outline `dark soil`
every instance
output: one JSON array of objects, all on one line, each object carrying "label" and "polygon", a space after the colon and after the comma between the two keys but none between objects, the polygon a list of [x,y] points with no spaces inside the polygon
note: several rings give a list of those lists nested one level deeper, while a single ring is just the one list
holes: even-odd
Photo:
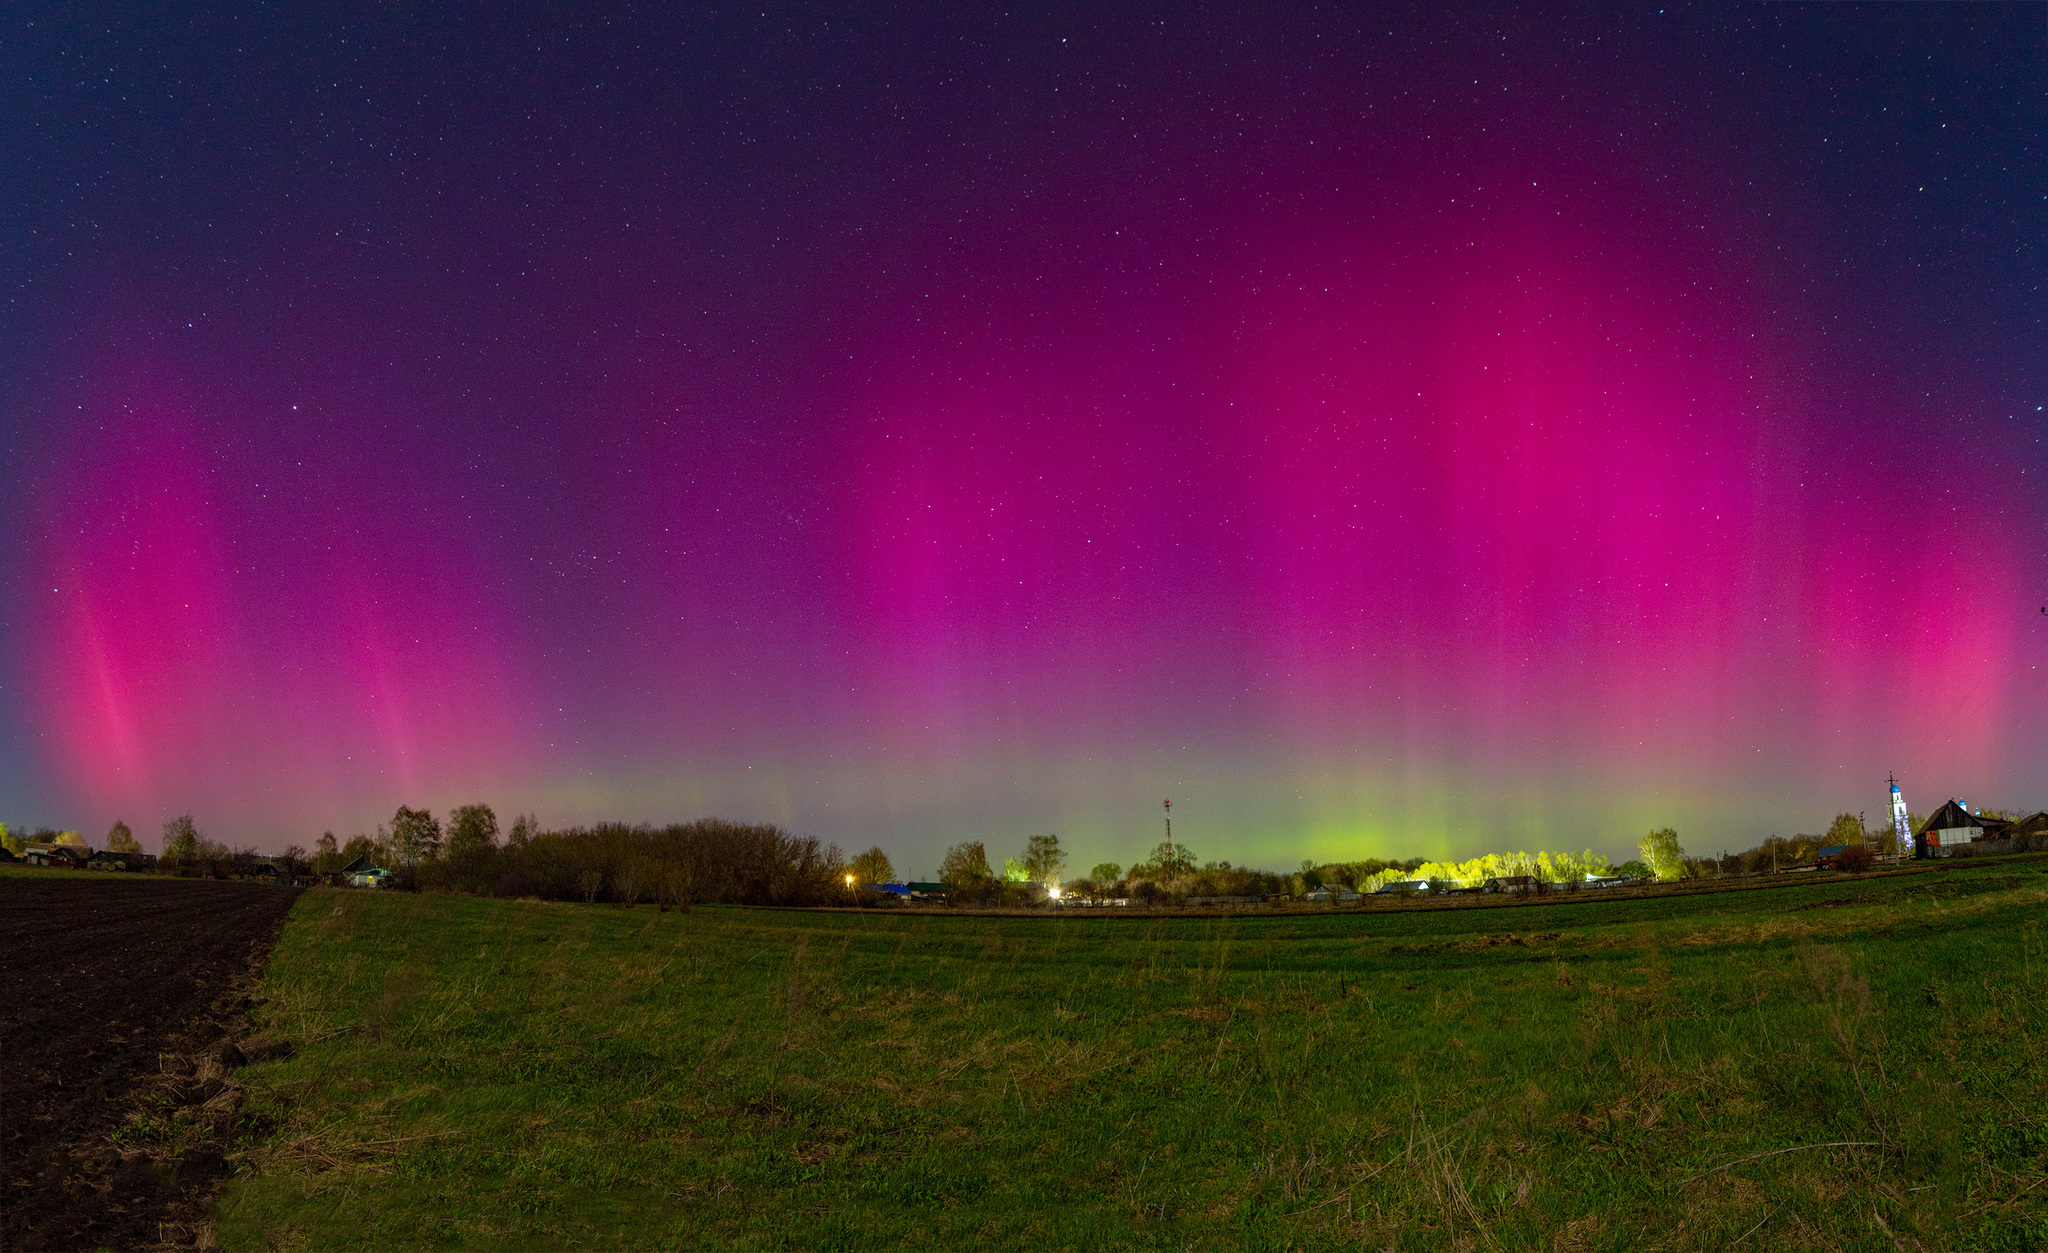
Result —
[{"label": "dark soil", "polygon": [[[151,1099],[170,1121],[175,1103],[162,1098],[164,1072],[191,1070],[190,1058],[207,1053],[212,1075],[243,1060],[230,1041],[246,1029],[244,996],[254,964],[265,955],[298,891],[291,888],[112,875],[105,879],[0,877],[0,1112],[0,1242],[5,1250],[132,1249],[178,1242],[178,1231],[197,1232],[225,1167],[222,1149],[233,1133],[235,1092],[205,1108],[183,1112],[184,1135],[149,1146],[115,1139]],[[210,1097],[232,1086],[215,1077]]]}]

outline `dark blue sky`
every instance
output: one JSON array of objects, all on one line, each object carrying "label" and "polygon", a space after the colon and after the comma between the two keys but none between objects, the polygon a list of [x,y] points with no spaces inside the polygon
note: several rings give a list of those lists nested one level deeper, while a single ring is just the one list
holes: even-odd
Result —
[{"label": "dark blue sky", "polygon": [[547,820],[761,817],[920,865],[953,839],[1063,830],[1091,857],[1125,857],[1170,791],[1199,852],[1248,860],[1569,844],[1619,851],[1651,822],[1729,845],[1882,805],[1882,778],[1899,770],[1914,803],[2048,804],[2044,263],[2047,16],[2038,5],[1687,6],[860,8],[46,5],[0,24],[0,491],[0,821],[146,831],[188,809],[214,834],[270,845],[367,827],[402,803],[535,809]]}]

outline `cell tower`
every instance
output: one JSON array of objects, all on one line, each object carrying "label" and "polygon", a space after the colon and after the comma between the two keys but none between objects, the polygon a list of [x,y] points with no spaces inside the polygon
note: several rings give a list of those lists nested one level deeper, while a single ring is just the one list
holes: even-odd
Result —
[{"label": "cell tower", "polygon": [[1894,777],[1888,776],[1892,821],[1895,844],[1894,854],[1903,855],[1913,846],[1909,815],[1899,785]]}]

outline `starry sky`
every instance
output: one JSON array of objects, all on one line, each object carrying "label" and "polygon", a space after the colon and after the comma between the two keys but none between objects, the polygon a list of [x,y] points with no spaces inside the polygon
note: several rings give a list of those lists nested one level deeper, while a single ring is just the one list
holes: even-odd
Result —
[{"label": "starry sky", "polygon": [[0,821],[142,834],[189,810],[208,836],[270,848],[368,829],[401,804],[536,812],[544,822],[764,819],[929,873],[947,844],[1060,832],[1077,865],[1134,860],[1159,836],[1162,798],[1197,855],[1252,864],[1570,846],[1623,855],[1654,825],[1707,852],[1883,809],[1890,771],[1913,804],[2048,805],[2047,18],[2039,5],[1036,5],[76,5],[11,9],[0,31]]}]

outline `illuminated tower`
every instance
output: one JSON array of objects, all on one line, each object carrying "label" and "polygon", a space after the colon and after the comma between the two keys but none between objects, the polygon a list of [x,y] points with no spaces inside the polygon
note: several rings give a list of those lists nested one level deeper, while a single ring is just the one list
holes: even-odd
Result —
[{"label": "illuminated tower", "polygon": [[1914,846],[1907,808],[1895,777],[1889,777],[1892,822],[1895,842],[1894,855],[1903,855]]}]

